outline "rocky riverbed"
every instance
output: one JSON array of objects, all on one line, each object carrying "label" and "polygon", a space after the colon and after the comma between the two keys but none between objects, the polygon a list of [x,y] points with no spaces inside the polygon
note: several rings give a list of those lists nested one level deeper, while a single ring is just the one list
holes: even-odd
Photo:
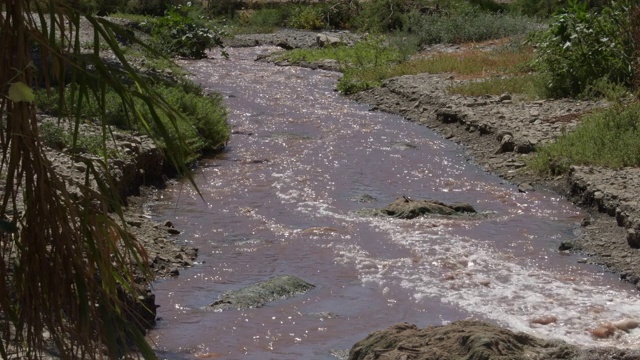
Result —
[{"label": "rocky riverbed", "polygon": [[[640,178],[640,168],[628,168],[616,170],[598,167],[572,166],[568,174],[554,177],[536,175],[526,168],[525,162],[539,147],[572,130],[580,123],[582,115],[607,106],[606,101],[583,101],[571,99],[529,101],[510,95],[470,97],[447,93],[449,87],[473,80],[458,80],[450,74],[420,74],[389,79],[380,87],[352,95],[354,100],[371,105],[371,111],[383,111],[401,115],[409,121],[417,122],[434,130],[445,138],[464,145],[470,158],[485,169],[519,186],[520,191],[527,192],[539,189],[551,189],[587,211],[589,217],[583,220],[579,238],[571,243],[564,243],[560,251],[579,251],[585,255],[584,261],[603,265],[612,271],[619,273],[622,279],[637,285],[640,280]],[[251,43],[279,45],[284,48],[305,47],[318,47],[318,34],[284,30],[274,34],[243,35],[241,39],[230,41],[229,46],[246,46]],[[294,64],[279,62],[277,55],[261,59],[285,66],[293,65],[332,70],[327,62]],[[426,49],[425,56],[435,52],[453,52],[466,50],[464,46],[439,46]],[[494,48],[491,43],[485,48]]]},{"label": "rocky riverbed", "polygon": [[[378,88],[352,95],[354,100],[371,105],[371,111],[383,111],[401,115],[406,119],[429,127],[447,139],[464,145],[470,159],[489,171],[518,186],[521,192],[551,189],[585,210],[588,216],[584,218],[575,240],[561,245],[558,251],[571,251],[584,254],[580,261],[603,265],[610,271],[620,274],[620,279],[640,286],[640,176],[640,168],[614,169],[572,165],[568,174],[554,177],[539,176],[526,168],[526,159],[541,146],[574,129],[580,123],[582,115],[607,106],[605,101],[580,101],[569,99],[527,101],[511,95],[471,97],[449,94],[447,88],[469,80],[459,80],[449,74],[420,74],[389,79]],[[544,341],[505,331],[493,325],[454,323],[447,326],[419,330],[409,325],[397,325],[383,331],[374,333],[366,340],[354,346],[349,359],[390,358],[440,359],[434,351],[453,344],[457,349],[478,346],[485,349],[475,358],[490,359],[514,359],[528,357],[549,359],[572,358],[609,358],[632,359],[640,358],[640,353],[607,349],[580,349],[562,344],[550,345]],[[477,326],[492,334],[475,345],[456,339],[445,345],[441,332],[456,333],[458,337],[469,338],[464,332],[473,331]],[[298,33],[291,37],[284,31],[271,36],[278,41],[269,43],[285,48],[318,46],[309,40],[302,42]],[[615,336],[616,332],[630,330],[617,328],[611,324],[594,324],[592,335],[596,337]],[[299,65],[313,68],[332,69],[324,61],[316,64],[299,64],[279,63],[279,65]],[[435,51],[458,51],[460,47],[439,46]],[[504,346],[516,349],[513,353],[504,353]],[[245,35],[242,41],[250,44],[250,36]],[[277,57],[267,57],[267,61],[276,61]],[[423,339],[420,345],[413,344],[418,339]],[[506,336],[502,340],[494,337]],[[369,346],[367,341],[377,344]],[[257,43],[265,40],[259,37]]]}]

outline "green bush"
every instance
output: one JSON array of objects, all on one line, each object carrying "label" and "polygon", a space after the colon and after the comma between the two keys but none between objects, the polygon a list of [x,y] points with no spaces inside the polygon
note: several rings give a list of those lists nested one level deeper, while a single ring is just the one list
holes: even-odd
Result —
[{"label": "green bush", "polygon": [[356,23],[359,30],[377,33],[398,31],[406,28],[406,20],[407,14],[414,13],[421,14],[420,9],[427,5],[428,1],[400,0],[372,0],[362,4],[362,8],[357,17]]},{"label": "green bush", "polygon": [[547,86],[550,97],[578,96],[588,89],[597,81],[603,79],[613,84],[628,86],[632,83],[634,59],[634,48],[631,33],[629,13],[630,0],[613,2],[611,6],[596,10],[590,9],[587,3],[571,0],[566,10],[554,16],[550,28],[543,34],[538,46],[538,54],[535,64],[538,69],[549,74],[550,81]]},{"label": "green bush", "polygon": [[270,32],[277,28],[285,25],[289,16],[290,9],[282,8],[267,8],[263,9],[259,9],[254,11],[249,10],[246,17],[241,17],[240,20],[243,24],[245,26],[256,32]]},{"label": "green bush", "polygon": [[324,3],[308,5],[300,5],[294,8],[288,16],[286,23],[288,27],[311,30],[330,29],[348,29],[352,27],[353,20],[359,10],[359,5],[351,1],[343,0],[339,0]]},{"label": "green bush", "polygon": [[636,103],[627,107],[623,107],[619,105],[595,114],[585,116],[576,130],[562,137],[558,138],[556,142],[540,149],[528,164],[531,168],[541,173],[559,174],[567,171],[570,165],[590,165],[614,168],[620,168],[628,166],[640,166],[640,104]]},{"label": "green bush", "polygon": [[418,36],[421,44],[453,43],[476,42],[524,34],[535,30],[540,25],[531,18],[523,16],[482,12],[469,10],[455,15],[446,15],[424,16],[420,13],[414,12],[408,15],[404,30]]},{"label": "green bush", "polygon": [[198,59],[206,57],[206,51],[214,47],[221,47],[223,31],[209,27],[203,17],[199,8],[188,3],[186,6],[179,5],[170,7],[163,16],[140,25],[149,28],[154,40],[157,49],[171,56],[181,56]]},{"label": "green bush", "polygon": [[315,30],[319,30],[325,28],[325,24],[324,19],[323,12],[321,8],[317,6],[301,6],[296,8],[295,8],[290,18],[288,19],[287,24],[290,27],[300,29]]}]

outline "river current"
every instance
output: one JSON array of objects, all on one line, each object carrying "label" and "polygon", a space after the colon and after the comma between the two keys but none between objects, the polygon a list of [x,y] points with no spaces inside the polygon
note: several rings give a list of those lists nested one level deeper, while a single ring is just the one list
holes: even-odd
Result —
[{"label": "river current", "polygon": [[[253,60],[274,48],[229,49],[230,60],[212,54],[209,59],[181,62],[205,88],[224,94],[234,134],[225,152],[203,161],[194,176],[203,198],[186,182],[170,186],[150,209],[158,220],[171,220],[182,232],[176,239],[200,249],[196,265],[182,271],[179,277],[159,281],[154,285],[161,319],[150,337],[168,358],[275,359],[332,359],[371,332],[404,321],[424,327],[473,317],[537,336],[562,339],[574,344],[634,347],[640,344],[640,330],[607,340],[595,340],[587,330],[603,322],[634,318],[640,313],[640,300],[634,288],[596,266],[578,263],[579,257],[557,252],[559,243],[573,238],[583,213],[564,199],[547,192],[519,193],[516,187],[480,169],[468,159],[462,147],[444,139],[428,129],[394,115],[369,111],[369,107],[346,99],[333,90],[340,74],[318,70],[276,66]],[[291,299],[273,302],[259,309],[210,312],[199,310],[227,292],[284,274],[295,275],[317,286],[314,290]],[[422,218],[413,220],[361,217],[353,212],[364,207],[383,207],[402,195],[413,198],[470,203],[485,216],[474,218]],[[554,315],[558,322],[547,325],[530,324],[531,318]]]}]

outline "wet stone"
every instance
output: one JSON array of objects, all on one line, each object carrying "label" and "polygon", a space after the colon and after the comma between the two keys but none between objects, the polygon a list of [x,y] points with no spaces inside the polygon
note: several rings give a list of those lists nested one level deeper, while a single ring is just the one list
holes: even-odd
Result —
[{"label": "wet stone", "polygon": [[240,289],[228,292],[224,294],[217,300],[204,309],[217,311],[231,309],[240,309],[259,308],[272,301],[287,299],[297,295],[305,293],[316,286],[294,276],[287,275],[281,276]]}]

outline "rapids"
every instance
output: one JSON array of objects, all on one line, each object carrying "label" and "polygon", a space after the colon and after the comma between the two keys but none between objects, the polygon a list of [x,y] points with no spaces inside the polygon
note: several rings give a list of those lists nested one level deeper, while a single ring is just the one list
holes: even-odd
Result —
[{"label": "rapids", "polygon": [[[202,162],[194,177],[204,200],[185,181],[162,192],[162,200],[150,207],[155,218],[172,221],[183,233],[176,239],[200,249],[198,263],[175,278],[160,280],[154,285],[161,319],[150,337],[169,358],[277,359],[332,359],[374,330],[404,321],[423,327],[468,318],[482,319],[537,336],[558,338],[574,344],[631,347],[640,345],[640,329],[608,340],[595,339],[586,331],[603,322],[634,318],[640,313],[640,302],[634,288],[601,268],[578,262],[579,258],[556,251],[560,242],[574,238],[583,213],[564,199],[547,192],[519,193],[516,187],[480,169],[465,155],[464,148],[446,140],[426,128],[393,115],[369,111],[369,107],[348,100],[334,91],[339,74],[252,61],[257,55],[269,52],[274,48],[230,49],[230,60],[212,54],[210,59],[181,62],[205,88],[224,94],[234,134],[225,152]],[[313,290],[292,299],[270,303],[259,309],[207,312],[200,310],[226,292],[283,274],[295,275],[317,286]],[[401,195],[447,202],[467,202],[486,215],[478,218],[428,217],[412,220],[360,217],[353,212],[364,207],[383,207]],[[530,320],[553,315],[558,321],[547,325],[535,324]]]}]

